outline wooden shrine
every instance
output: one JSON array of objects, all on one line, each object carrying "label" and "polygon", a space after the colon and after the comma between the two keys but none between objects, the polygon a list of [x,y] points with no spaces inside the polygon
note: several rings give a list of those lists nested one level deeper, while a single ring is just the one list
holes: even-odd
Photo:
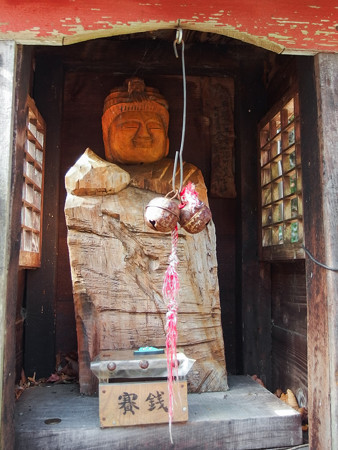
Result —
[{"label": "wooden shrine", "polygon": [[[51,7],[51,0],[38,0],[34,2],[2,2],[2,20],[0,26],[0,95],[2,107],[0,114],[2,150],[0,208],[2,236],[0,240],[0,416],[1,424],[0,447],[13,450],[15,438],[18,448],[73,447],[135,445],[135,441],[165,447],[167,424],[100,430],[97,398],[80,396],[72,385],[27,389],[16,404],[13,395],[24,368],[25,376],[41,381],[60,369],[59,359],[78,354],[73,292],[67,242],[64,176],[90,147],[100,160],[94,171],[104,178],[107,170],[101,124],[102,106],[111,89],[133,76],[141,79],[164,95],[170,111],[168,160],[172,160],[179,143],[182,121],[181,60],[172,53],[178,19],[183,29],[186,59],[188,108],[185,159],[188,168],[198,168],[202,174],[215,229],[208,228],[207,246],[214,251],[210,267],[211,278],[218,271],[219,305],[204,322],[210,324],[211,340],[207,334],[194,347],[201,357],[195,383],[208,374],[209,359],[215,361],[222,379],[229,381],[230,391],[189,394],[189,421],[175,425],[180,447],[208,445],[205,429],[212,432],[215,445],[237,448],[288,447],[301,444],[299,417],[278,415],[287,411],[273,395],[267,399],[271,421],[264,420],[266,413],[259,404],[260,393],[249,382],[244,391],[224,373],[257,375],[270,391],[293,389],[299,405],[308,410],[308,431],[302,436],[312,449],[337,449],[337,279],[337,91],[337,9],[330,0],[313,3],[284,0],[276,4],[246,0],[242,2],[198,1],[193,5],[173,2],[169,8],[157,2],[141,5],[129,0],[112,6],[107,0],[60,1],[57,9]],[[119,167],[123,188],[115,194],[112,179],[94,185],[94,203],[108,229],[119,233],[113,239],[117,247],[121,247],[119,223],[132,211],[105,208],[108,197],[118,199],[131,191],[156,196],[162,188],[156,176],[164,169],[163,160],[154,162],[155,172],[145,170],[145,165]],[[98,312],[100,327],[85,323],[92,332],[89,342],[79,343],[84,352],[79,357],[87,371],[92,357],[88,349],[100,350],[99,339],[111,341],[116,329],[108,329],[112,309],[95,310],[96,295],[105,298],[104,283],[99,283],[99,288],[84,299],[81,326],[87,321],[87,308]],[[73,218],[74,246],[91,233],[90,197],[79,190],[71,195],[73,205],[87,205],[84,220]],[[149,292],[150,278],[142,278],[140,246],[131,247],[124,264],[132,269],[141,292]],[[156,301],[144,298],[155,310],[143,317],[136,302],[128,313],[162,332]],[[168,260],[149,253],[148,272],[162,274]],[[183,311],[180,326],[186,343],[198,332],[187,328],[190,311]],[[197,263],[190,287],[200,291],[200,271]],[[95,277],[95,270],[82,272],[79,267],[79,286],[88,275]],[[91,169],[80,179],[87,190]],[[132,238],[135,224],[122,222]],[[226,371],[223,352],[214,339],[225,342]],[[125,286],[131,287],[121,268],[119,275]],[[181,244],[192,240],[181,232]],[[88,386],[96,390],[96,381],[90,379]],[[187,272],[185,262],[181,265],[184,278]],[[162,241],[161,255],[169,242]],[[91,242],[86,244],[95,258]],[[140,337],[134,329],[133,340]]]}]

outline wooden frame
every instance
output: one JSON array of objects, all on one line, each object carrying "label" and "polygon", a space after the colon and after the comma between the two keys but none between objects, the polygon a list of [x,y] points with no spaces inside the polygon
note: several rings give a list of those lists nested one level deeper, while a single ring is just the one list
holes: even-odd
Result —
[{"label": "wooden frame", "polygon": [[41,263],[42,230],[43,202],[44,171],[45,151],[46,125],[32,98],[28,96],[26,105],[27,109],[26,139],[25,148],[25,156],[23,172],[24,181],[23,182],[21,225],[21,245],[19,261],[20,266],[26,268],[35,268],[40,267]]},{"label": "wooden frame", "polygon": [[[315,57],[315,69],[312,58],[304,58],[299,61],[300,66],[302,99],[301,106],[304,113],[303,127],[312,132],[307,135],[307,147],[304,141],[305,132],[302,139],[303,149],[307,148],[307,154],[303,153],[304,198],[317,208],[309,210],[308,217],[304,216],[304,231],[308,248],[318,259],[333,267],[336,263],[337,233],[337,208],[333,208],[337,201],[337,157],[336,146],[338,129],[336,112],[337,96],[335,89],[337,79],[338,55],[321,54]],[[337,363],[337,292],[336,273],[323,270],[311,260],[307,258],[306,264],[308,297],[309,301],[308,345],[309,353],[309,391],[310,444],[312,448],[337,448],[337,388],[335,374]],[[3,361],[3,371],[1,371],[2,397],[0,404],[2,430],[0,443],[9,448],[14,445],[13,422],[13,375],[13,361],[10,361],[14,336],[11,331],[14,314],[11,306],[15,301],[15,285],[17,277],[18,247],[14,242],[20,230],[7,215],[12,197],[11,189],[22,182],[22,171],[16,176],[10,163],[8,167],[2,162],[1,179],[4,187],[1,198],[9,201],[1,204],[3,231],[3,239],[0,246],[3,268],[0,286],[3,301],[0,313],[2,334],[5,338],[0,340],[1,361]],[[259,270],[251,270],[252,266],[256,269],[255,250],[247,249],[245,242],[253,235],[243,234],[243,251],[241,255],[245,264],[242,275],[243,295],[249,307],[242,310],[246,325],[250,323],[258,308],[264,307],[261,292],[256,288]],[[6,126],[1,128],[2,140],[5,151],[6,164],[12,158],[11,135],[13,101],[10,95],[6,95],[0,121]],[[4,94],[14,89],[14,79],[16,47],[14,43],[2,42],[0,52],[5,55],[2,67],[11,69],[2,80]],[[253,356],[258,355],[265,339],[266,333],[262,333],[259,349],[245,328],[244,332],[246,339],[244,345],[250,364],[258,363],[258,358],[250,357],[248,349],[257,349]],[[244,217],[249,219],[243,226],[245,232],[255,227],[257,217],[247,205],[243,203]],[[242,160],[246,156],[247,150],[246,143],[254,151],[248,136],[242,136]],[[251,194],[251,184],[244,178],[242,190]],[[51,107],[56,103],[53,95],[44,95],[45,100]],[[320,150],[318,145],[317,120],[312,121],[312,114],[317,115],[317,106],[319,128]],[[43,287],[52,290],[54,285],[50,282],[52,277],[47,277]],[[249,175],[249,181],[253,182],[249,165],[243,175]],[[248,101],[240,107],[248,111],[252,104]],[[29,275],[42,278],[38,271],[29,271]],[[319,191],[312,188],[319,178]],[[314,82],[314,69],[317,76],[317,87]],[[56,158],[52,148],[51,157]],[[324,170],[323,161],[328,169]],[[248,119],[249,112],[243,118]],[[51,188],[55,193],[54,183]],[[49,299],[53,292],[48,292]],[[20,199],[14,205],[20,204]],[[264,317],[269,313],[265,311]]]},{"label": "wooden frame", "polygon": [[[338,154],[337,150],[338,134],[338,118],[337,113],[338,95],[336,87],[338,82],[338,54],[319,54],[313,59],[304,59],[299,63],[301,108],[303,112],[302,128],[303,186],[304,203],[306,207],[304,211],[304,231],[307,248],[316,260],[332,268],[337,268],[338,240]],[[337,387],[338,359],[338,306],[337,302],[338,294],[337,272],[323,268],[308,256],[306,262],[308,309],[308,321],[307,325],[308,349],[309,434],[310,448],[317,449],[335,449],[338,444],[338,391]]]},{"label": "wooden frame", "polygon": [[298,94],[295,89],[286,94],[281,101],[276,104],[260,122],[258,126],[258,139],[260,191],[259,201],[261,214],[260,227],[260,251],[262,260],[300,259],[304,259],[304,251],[302,247],[303,239],[303,210],[302,187],[301,152],[300,121],[299,102]]},{"label": "wooden frame", "polygon": [[13,98],[16,84],[15,78],[19,56],[15,42],[4,41],[0,43],[0,100],[1,104],[0,117],[1,158],[0,171],[0,224],[1,228],[0,251],[0,431],[0,448],[14,449],[14,398],[13,391],[14,387],[15,353],[14,345],[15,339],[15,332],[14,323],[16,303],[17,281],[18,276],[17,271],[19,255],[19,249],[17,243],[17,238],[20,229],[19,216],[18,178],[16,173],[17,157],[14,144],[13,127],[15,127],[15,111]]}]

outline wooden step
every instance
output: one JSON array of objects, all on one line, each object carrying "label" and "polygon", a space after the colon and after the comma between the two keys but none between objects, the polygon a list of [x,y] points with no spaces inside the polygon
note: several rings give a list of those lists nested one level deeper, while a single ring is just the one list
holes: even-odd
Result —
[{"label": "wooden step", "polygon": [[38,450],[69,449],[76,450],[97,449],[101,450],[110,449],[217,449],[237,450],[246,449],[267,449],[296,446],[302,443],[301,419],[299,413],[291,408],[249,377],[243,376],[229,376],[229,390],[225,392],[194,394],[188,394],[189,418],[187,423],[173,423],[172,430],[174,445],[170,443],[168,424],[154,425],[146,425],[100,429],[98,397],[88,397],[79,394],[78,385],[45,385],[27,389],[16,403],[16,449],[21,450],[25,449]]}]

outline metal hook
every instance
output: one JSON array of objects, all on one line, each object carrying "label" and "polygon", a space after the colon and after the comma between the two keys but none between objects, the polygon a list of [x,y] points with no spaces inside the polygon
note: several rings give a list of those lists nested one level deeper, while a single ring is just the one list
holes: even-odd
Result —
[{"label": "metal hook", "polygon": [[176,31],[176,41],[179,45],[180,44],[182,43],[183,35],[183,31],[181,27],[178,27]]},{"label": "metal hook", "polygon": [[[179,45],[183,43],[183,29],[179,26],[176,31],[176,38],[174,41],[173,45],[176,58],[178,58],[178,54],[176,46],[178,43]],[[179,20],[178,25],[179,25],[180,25],[180,21]]]}]

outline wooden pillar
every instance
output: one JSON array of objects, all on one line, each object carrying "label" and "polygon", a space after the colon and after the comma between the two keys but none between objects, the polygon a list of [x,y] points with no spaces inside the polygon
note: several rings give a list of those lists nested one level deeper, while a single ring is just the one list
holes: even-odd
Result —
[{"label": "wooden pillar", "polygon": [[266,100],[266,93],[262,81],[263,70],[262,65],[249,60],[242,63],[241,70],[242,76],[237,85],[236,103],[237,107],[236,116],[236,171],[239,176],[237,180],[240,204],[237,227],[239,238],[237,244],[238,249],[237,268],[239,283],[237,289],[237,300],[241,307],[241,318],[242,358],[241,364],[243,374],[257,374],[268,387],[271,381],[271,304],[270,281],[270,264],[259,262],[258,235],[259,216],[258,203],[258,188],[257,123],[265,112]]},{"label": "wooden pillar", "polygon": [[[320,54],[315,57],[315,67],[317,98],[319,145],[320,162],[319,167],[321,179],[322,199],[322,205],[323,235],[318,235],[317,239],[322,243],[324,260],[328,266],[337,268],[338,264],[338,137],[338,54]],[[338,290],[338,273],[321,268],[320,282],[326,295],[321,298],[323,309],[327,319],[327,339],[327,346],[324,350],[327,355],[327,363],[321,368],[327,371],[323,375],[323,379],[327,378],[328,390],[325,394],[322,402],[313,394],[313,407],[319,403],[326,403],[325,399],[329,400],[328,410],[329,420],[327,425],[329,434],[331,438],[331,449],[338,448],[338,324],[337,308]],[[318,377],[318,361],[310,361],[311,377]],[[318,329],[318,323],[314,317],[311,324]],[[325,441],[318,440],[319,444],[326,448]],[[313,263],[309,263],[308,269],[313,269]],[[316,294],[320,287],[315,283]],[[315,411],[316,419],[322,420]],[[315,313],[317,309],[314,303],[314,311],[309,311]],[[318,345],[317,339],[312,345]]]},{"label": "wooden pillar", "polygon": [[41,267],[36,270],[31,270],[27,272],[26,302],[25,353],[24,364],[26,375],[31,377],[35,371],[37,377],[49,376],[55,369],[55,307],[56,283],[59,206],[60,139],[62,102],[63,71],[60,59],[54,56],[36,57],[36,65],[33,96],[37,106],[46,123],[47,128],[46,136],[44,202],[41,259]]},{"label": "wooden pillar", "polygon": [[[338,54],[319,54],[314,58],[304,58],[300,65],[300,82],[302,150],[303,189],[304,197],[304,223],[305,245],[315,258],[326,265],[337,268],[338,242],[338,153],[337,149],[338,135]],[[338,448],[338,437],[337,422],[338,416],[337,389],[338,361],[337,354],[338,330],[337,307],[338,290],[337,273],[323,268],[308,257],[306,261],[307,295],[308,299],[308,374],[309,396],[309,429],[310,447],[317,450]]]},{"label": "wooden pillar", "polygon": [[1,41],[0,46],[0,129],[1,151],[0,178],[0,227],[1,231],[0,248],[0,420],[0,448],[9,449],[14,448],[14,428],[13,423],[15,372],[15,329],[14,324],[16,301],[17,271],[19,254],[20,234],[12,225],[18,220],[13,214],[13,206],[15,194],[14,184],[15,180],[15,162],[13,150],[14,97],[16,62],[16,44],[11,41]]}]

